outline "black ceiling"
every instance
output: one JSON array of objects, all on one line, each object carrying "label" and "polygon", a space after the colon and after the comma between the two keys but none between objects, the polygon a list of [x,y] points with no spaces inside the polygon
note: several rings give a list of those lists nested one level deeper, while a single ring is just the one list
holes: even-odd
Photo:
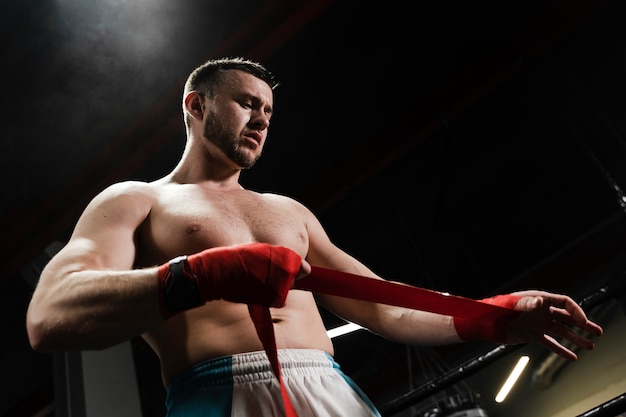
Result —
[{"label": "black ceiling", "polygon": [[[536,286],[581,297],[597,287],[586,279],[590,272],[619,261],[626,247],[626,222],[621,191],[626,185],[626,125],[623,75],[626,69],[626,3],[615,1],[424,1],[388,3],[302,0],[273,0],[101,2],[9,0],[0,15],[4,55],[3,118],[0,223],[2,234],[2,320],[7,334],[0,344],[1,364],[15,373],[13,392],[0,408],[8,417],[50,400],[50,357],[29,351],[24,332],[24,312],[39,269],[56,246],[63,243],[86,202],[107,184],[127,178],[151,180],[166,174],[178,160],[185,140],[179,108],[182,83],[191,69],[209,57],[241,55],[264,62],[282,83],[275,96],[276,112],[265,154],[257,166],[242,175],[244,187],[290,195],[314,209],[336,243],[388,278],[473,297]],[[354,355],[353,346],[383,343],[371,335],[359,335],[367,341],[337,343],[338,356],[350,374],[366,374],[363,364],[374,362],[372,350]],[[368,384],[373,399],[382,387]]]}]

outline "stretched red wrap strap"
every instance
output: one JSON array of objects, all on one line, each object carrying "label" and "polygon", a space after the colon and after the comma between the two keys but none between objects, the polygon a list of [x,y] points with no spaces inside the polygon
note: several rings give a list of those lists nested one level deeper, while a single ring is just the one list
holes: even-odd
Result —
[{"label": "stretched red wrap strap", "polygon": [[451,316],[490,322],[509,314],[513,318],[519,313],[505,307],[485,303],[463,297],[443,293],[399,283],[385,281],[313,266],[309,276],[295,281],[294,288],[319,293],[340,296],[408,308]]},{"label": "stretched red wrap strap", "polygon": [[[479,321],[490,321],[513,319],[520,313],[512,309],[461,297],[393,282],[380,280],[313,266],[311,274],[304,278],[295,281],[294,288],[324,294],[339,296],[404,307],[418,310]],[[250,305],[249,310],[257,331],[276,376],[281,386],[281,391],[287,417],[298,417],[290,401],[283,383],[277,353],[275,338],[269,308],[254,305]]]}]

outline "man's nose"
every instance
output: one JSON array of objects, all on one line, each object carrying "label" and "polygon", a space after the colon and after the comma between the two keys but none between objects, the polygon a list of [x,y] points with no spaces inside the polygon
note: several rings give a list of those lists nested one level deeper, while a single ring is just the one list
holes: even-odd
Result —
[{"label": "man's nose", "polygon": [[252,117],[251,122],[255,127],[256,128],[261,130],[265,129],[269,127],[270,120],[269,115],[262,111],[255,111]]}]

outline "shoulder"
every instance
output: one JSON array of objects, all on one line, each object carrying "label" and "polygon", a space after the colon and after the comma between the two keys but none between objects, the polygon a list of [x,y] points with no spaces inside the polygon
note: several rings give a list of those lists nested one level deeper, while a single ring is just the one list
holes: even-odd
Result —
[{"label": "shoulder", "polygon": [[147,196],[153,194],[158,187],[157,183],[151,183],[140,181],[124,181],[122,182],[114,183],[103,189],[100,195],[112,197],[123,195]]},{"label": "shoulder", "polygon": [[151,183],[139,181],[124,181],[109,185],[93,198],[95,202],[101,202],[115,200],[138,200],[136,201],[154,199],[158,196],[161,186],[155,183]]},{"label": "shoulder", "polygon": [[302,203],[292,197],[280,194],[274,193],[264,193],[255,193],[263,199],[269,202],[274,202],[272,203],[283,205],[286,207],[299,211],[303,213],[310,213],[310,210]]},{"label": "shoulder", "polygon": [[111,184],[98,193],[87,206],[86,211],[89,212],[100,211],[104,215],[109,215],[115,213],[120,213],[134,214],[144,216],[149,212],[157,199],[159,186],[151,183],[136,181],[125,181],[117,183]]}]

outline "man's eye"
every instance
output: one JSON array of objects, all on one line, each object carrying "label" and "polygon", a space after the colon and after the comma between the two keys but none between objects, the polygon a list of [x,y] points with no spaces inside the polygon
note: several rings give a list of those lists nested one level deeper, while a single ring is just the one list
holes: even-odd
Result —
[{"label": "man's eye", "polygon": [[242,107],[247,108],[252,108],[252,104],[249,102],[242,102],[241,105]]}]

